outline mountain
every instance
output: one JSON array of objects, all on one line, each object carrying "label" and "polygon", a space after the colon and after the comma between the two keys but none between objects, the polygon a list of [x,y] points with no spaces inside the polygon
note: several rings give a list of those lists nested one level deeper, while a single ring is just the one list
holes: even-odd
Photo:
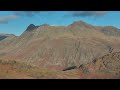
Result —
[{"label": "mountain", "polygon": [[86,28],[90,28],[88,29],[93,28],[95,27],[83,21],[76,21],[74,22],[68,26],[77,27],[84,28],[82,27]]},{"label": "mountain", "polygon": [[27,28],[26,31],[31,31],[37,28],[34,24],[30,24]]},{"label": "mountain", "polygon": [[0,34],[0,41],[6,39],[15,37],[15,35],[11,34]]},{"label": "mountain", "polygon": [[[0,55],[3,55],[5,50],[6,52],[8,51],[4,49],[11,44],[11,43],[18,37],[12,34],[0,34]],[[13,47],[13,46],[12,45],[12,47]],[[9,46],[9,48],[10,48],[10,47]]]},{"label": "mountain", "polygon": [[73,66],[78,67],[81,65],[86,64],[91,62],[95,59],[103,56],[109,53],[120,51],[120,38],[118,34],[120,33],[119,29],[111,27],[102,27],[94,26],[82,21],[76,21],[71,24],[67,26],[51,26],[47,24],[45,24],[38,26],[33,25],[35,24],[30,24],[27,28],[23,34],[10,40],[9,44],[6,44],[0,43],[0,47],[2,46],[0,53],[0,58],[4,59],[15,60],[23,62],[30,64],[37,65],[35,66],[50,68],[62,70],[66,68],[71,67]]},{"label": "mountain", "polygon": [[113,26],[106,26],[104,27],[100,27],[100,31],[106,35],[119,37],[120,35],[120,29],[117,28]]}]

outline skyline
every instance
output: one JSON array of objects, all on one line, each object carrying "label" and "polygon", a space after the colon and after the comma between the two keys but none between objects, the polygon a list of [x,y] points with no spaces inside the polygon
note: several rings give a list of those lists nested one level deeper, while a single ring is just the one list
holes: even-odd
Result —
[{"label": "skyline", "polygon": [[66,26],[74,22],[74,21],[78,21],[81,20],[92,25],[99,26],[114,26],[118,28],[120,28],[120,11],[0,11],[0,33],[10,34],[14,34],[18,36],[22,34],[26,29],[28,25],[33,24],[39,26],[43,24],[55,25],[60,26]]}]

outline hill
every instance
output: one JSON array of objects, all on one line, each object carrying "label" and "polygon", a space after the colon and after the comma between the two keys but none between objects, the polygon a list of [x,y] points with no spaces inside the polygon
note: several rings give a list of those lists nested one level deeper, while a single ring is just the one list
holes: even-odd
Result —
[{"label": "hill", "polygon": [[107,54],[120,51],[120,33],[119,29],[112,26],[100,27],[102,26],[94,26],[85,22],[81,21],[77,21],[67,26],[51,26],[47,24],[45,24],[38,26],[33,25],[35,24],[30,24],[24,32],[19,37],[15,37],[9,40],[4,40],[0,41],[0,58],[4,60],[14,60],[26,63],[26,64],[30,64],[43,68],[48,68],[58,70],[60,71],[67,68],[72,67],[74,66],[78,68],[81,65],[85,65],[94,61],[94,60]]},{"label": "hill", "polygon": [[15,35],[11,34],[0,34],[0,41],[6,39],[15,37]]}]

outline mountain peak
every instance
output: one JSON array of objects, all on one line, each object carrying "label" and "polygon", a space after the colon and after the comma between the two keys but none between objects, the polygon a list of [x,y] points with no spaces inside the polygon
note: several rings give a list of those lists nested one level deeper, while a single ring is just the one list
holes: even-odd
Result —
[{"label": "mountain peak", "polygon": [[80,27],[89,28],[93,28],[93,26],[92,25],[80,20],[81,21],[76,21],[74,22],[70,25],[68,26],[77,27],[75,26]]},{"label": "mountain peak", "polygon": [[74,25],[83,25],[88,24],[86,22],[79,20],[80,21],[75,21],[71,24]]},{"label": "mountain peak", "polygon": [[26,31],[31,31],[37,28],[38,27],[33,24],[31,24],[27,27]]}]

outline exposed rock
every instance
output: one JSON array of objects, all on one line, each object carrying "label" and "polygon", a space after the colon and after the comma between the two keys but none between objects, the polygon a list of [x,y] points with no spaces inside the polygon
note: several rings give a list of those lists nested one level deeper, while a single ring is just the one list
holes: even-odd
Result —
[{"label": "exposed rock", "polygon": [[101,72],[102,73],[108,73],[117,74],[118,77],[118,74],[120,79],[120,72],[119,74],[120,70],[120,52],[112,52],[114,53],[107,54],[94,60],[94,61],[83,65],[79,67],[83,72],[86,71],[87,71],[91,73]]}]

